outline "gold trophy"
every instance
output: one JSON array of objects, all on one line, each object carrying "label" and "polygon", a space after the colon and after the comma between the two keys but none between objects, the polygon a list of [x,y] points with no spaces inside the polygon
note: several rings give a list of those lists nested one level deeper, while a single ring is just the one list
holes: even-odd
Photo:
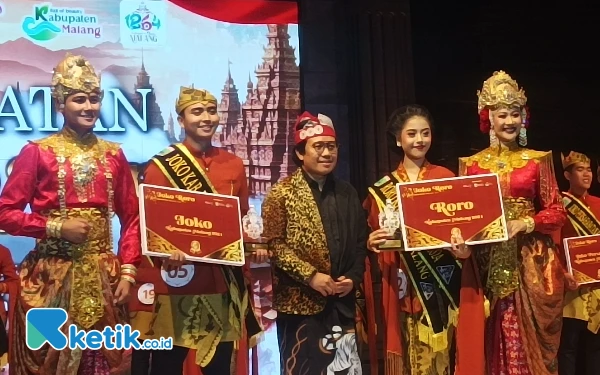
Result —
[{"label": "gold trophy", "polygon": [[402,242],[399,230],[400,226],[400,212],[395,208],[391,199],[386,199],[386,204],[383,211],[379,213],[379,225],[381,229],[385,229],[392,238],[387,240],[378,246],[379,251],[380,250],[396,251],[402,249]]},{"label": "gold trophy", "polygon": [[242,227],[244,231],[244,241],[245,251],[246,255],[255,253],[259,249],[268,249],[267,241],[262,237],[263,227],[263,221],[261,216],[256,211],[253,205],[251,205],[247,214],[242,219]]}]

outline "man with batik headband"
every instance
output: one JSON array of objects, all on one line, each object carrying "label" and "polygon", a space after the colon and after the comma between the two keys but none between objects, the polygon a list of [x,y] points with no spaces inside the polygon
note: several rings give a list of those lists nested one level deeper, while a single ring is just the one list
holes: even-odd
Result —
[{"label": "man with batik headband", "polygon": [[[153,351],[151,362],[151,375],[183,374],[183,365],[190,349],[196,349],[195,361],[202,369],[202,375],[222,375],[235,373],[235,358],[245,327],[250,337],[257,335],[260,329],[254,316],[248,308],[248,292],[241,267],[230,267],[197,262],[194,266],[194,275],[189,284],[194,284],[194,295],[190,295],[189,287],[184,294],[158,295],[155,302],[155,315],[151,329],[156,337],[172,337],[174,346],[171,351]],[[182,87],[176,105],[179,123],[186,137],[183,143],[172,145],[151,159],[144,174],[144,183],[202,192],[238,196],[243,216],[249,209],[247,182],[243,160],[221,148],[213,147],[211,142],[219,122],[216,98],[206,90]],[[162,267],[169,268],[181,266],[185,260],[185,254],[179,251],[163,262]],[[181,175],[175,168],[188,167],[189,173]],[[160,259],[154,259],[155,267],[161,268]],[[176,157],[179,163],[169,163]]]},{"label": "man with batik headband", "polygon": [[[597,285],[583,286],[577,287],[576,283],[572,276],[568,275],[572,290],[568,290],[565,297],[565,306],[563,312],[563,324],[559,352],[559,375],[566,375],[584,374],[588,375],[597,374],[600,361],[600,336],[598,332],[600,328],[600,289]],[[570,187],[569,191],[562,193],[563,202],[567,212],[568,222],[562,227],[560,245],[565,238],[594,235],[600,234],[600,198],[587,194],[593,178],[589,157],[580,153],[572,152],[567,156],[562,155],[562,161],[565,178],[569,181]],[[578,361],[581,347],[585,352],[585,362]]]},{"label": "man with batik headband", "polygon": [[[53,349],[47,345],[36,351],[29,349],[25,339],[27,311],[32,308],[52,307],[65,309],[68,313],[68,320],[62,327],[66,331],[72,323],[80,329],[102,331],[107,327],[125,323],[122,305],[129,297],[131,285],[135,283],[136,268],[140,261],[140,242],[138,204],[134,182],[128,163],[119,145],[99,139],[92,132],[100,112],[102,93],[99,77],[85,57],[68,55],[55,69],[52,82],[52,95],[65,122],[61,131],[49,137],[27,144],[17,157],[14,166],[0,197],[0,228],[12,235],[32,237],[37,240],[36,248],[25,257],[19,268],[20,286],[21,290],[10,331],[12,342],[10,357],[10,372],[15,375],[48,374],[74,375],[79,374],[108,374],[122,363],[122,352],[118,350]],[[118,256],[113,253],[112,218],[115,213],[120,218],[121,226]],[[23,212],[28,204],[32,213]]]},{"label": "man with batik headband", "polygon": [[351,185],[334,177],[332,173],[337,163],[338,145],[334,128],[330,119],[323,115],[314,116],[306,112],[297,119],[295,134],[295,162],[301,167],[292,175],[274,186],[263,203],[264,237],[269,241],[269,249],[273,251],[272,263],[274,274],[274,297],[273,308],[278,312],[277,325],[280,350],[282,375],[340,373],[360,375],[362,371],[357,349],[355,333],[355,289],[362,281],[366,251],[367,228],[365,215],[356,191]]}]

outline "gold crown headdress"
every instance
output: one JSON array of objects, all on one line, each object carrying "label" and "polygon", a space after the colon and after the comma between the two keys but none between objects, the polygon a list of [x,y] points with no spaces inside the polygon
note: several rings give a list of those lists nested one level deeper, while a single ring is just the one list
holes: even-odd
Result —
[{"label": "gold crown headdress", "polygon": [[202,89],[197,89],[185,87],[181,86],[180,89],[180,93],[175,105],[177,114],[181,114],[181,112],[191,105],[204,102],[208,102],[217,105],[217,100],[211,93],[206,90]]},{"label": "gold crown headdress", "polygon": [[508,74],[503,71],[495,71],[493,75],[484,82],[482,89],[477,91],[478,99],[478,114],[486,107],[495,109],[504,106],[508,107],[516,104],[521,107],[525,106],[527,99],[524,90],[518,86],[518,83],[514,80]]},{"label": "gold crown headdress", "polygon": [[100,76],[96,74],[94,69],[87,59],[82,56],[75,56],[68,52],[65,57],[54,69],[52,79],[52,95],[60,104],[64,104],[65,100],[68,96],[78,92],[90,93],[97,92],[102,98],[103,94],[101,88],[101,80]]},{"label": "gold crown headdress", "polygon": [[577,152],[571,151],[566,157],[561,152],[561,157],[563,169],[565,169],[570,166],[577,163],[586,163],[590,165],[591,161],[586,155]]}]

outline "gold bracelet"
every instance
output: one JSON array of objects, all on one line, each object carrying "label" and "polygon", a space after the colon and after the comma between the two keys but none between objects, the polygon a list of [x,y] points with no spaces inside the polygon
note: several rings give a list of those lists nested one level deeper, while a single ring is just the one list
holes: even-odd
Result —
[{"label": "gold bracelet", "polygon": [[46,235],[49,237],[53,237],[53,224],[55,220],[56,219],[48,219],[46,225]]},{"label": "gold bracelet", "polygon": [[60,230],[62,227],[62,223],[59,218],[48,219],[46,226],[46,232],[47,236],[59,238],[60,236]]},{"label": "gold bracelet", "polygon": [[136,277],[137,273],[137,269],[134,265],[128,264],[123,264],[125,265],[121,265],[121,272],[124,273],[129,273]]},{"label": "gold bracelet", "polygon": [[135,279],[137,275],[126,271],[122,271],[121,274],[122,276],[126,276],[131,277]]},{"label": "gold bracelet", "polygon": [[55,232],[55,237],[57,238],[61,238],[62,236],[62,227],[64,222],[61,220],[57,219],[55,223],[56,223]]},{"label": "gold bracelet", "polygon": [[535,227],[535,222],[533,218],[528,216],[522,219],[524,221],[526,225],[526,229],[525,233],[529,234],[530,233],[534,231]]},{"label": "gold bracelet", "polygon": [[133,277],[126,275],[121,275],[121,280],[124,280],[129,282],[133,285],[137,284],[136,283],[135,279]]}]

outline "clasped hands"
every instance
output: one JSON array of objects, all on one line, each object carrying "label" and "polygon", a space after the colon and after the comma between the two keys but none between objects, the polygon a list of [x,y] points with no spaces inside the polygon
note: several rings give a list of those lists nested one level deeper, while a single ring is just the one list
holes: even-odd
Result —
[{"label": "clasped hands", "polygon": [[349,294],[354,288],[353,281],[343,276],[339,277],[337,281],[334,281],[329,275],[322,273],[317,272],[312,277],[309,282],[309,286],[320,293],[324,296],[337,295],[341,298]]}]

